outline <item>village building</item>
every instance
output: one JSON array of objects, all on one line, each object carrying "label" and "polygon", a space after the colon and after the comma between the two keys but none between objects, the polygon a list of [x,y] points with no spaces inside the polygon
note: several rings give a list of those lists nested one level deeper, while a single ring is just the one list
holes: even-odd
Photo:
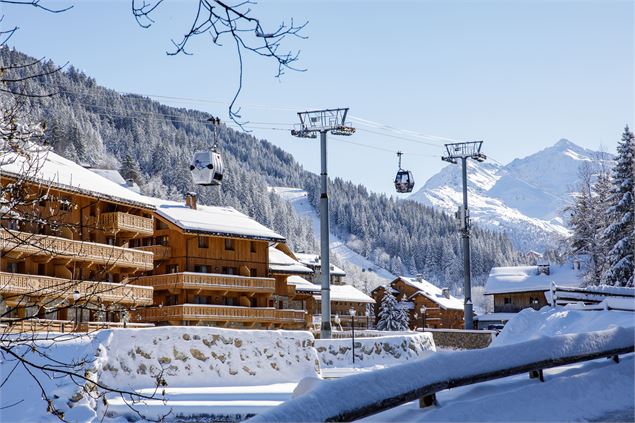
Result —
[{"label": "village building", "polygon": [[3,316],[0,323],[9,331],[83,331],[112,326],[138,326],[129,319],[132,309],[152,303],[153,291],[151,287],[134,284],[134,278],[141,272],[151,271],[154,265],[152,252],[133,248],[136,239],[152,235],[154,226],[153,205],[140,195],[91,172],[75,163],[47,150],[29,151],[29,156],[5,154],[1,168],[1,181],[3,190],[0,237],[2,255],[0,271],[0,304]]},{"label": "village building", "polygon": [[[277,281],[284,279],[287,287],[287,298],[281,301],[288,303],[290,308],[300,308],[307,311],[307,326],[319,327],[321,320],[321,279],[314,273],[320,270],[321,262],[318,255],[306,253],[294,253],[283,243],[270,248],[270,271]],[[355,327],[368,328],[370,323],[369,317],[370,307],[375,302],[372,298],[353,286],[344,283],[345,271],[331,264],[330,293],[332,322],[337,329],[350,329],[352,324],[350,310],[354,309],[356,314]]]},{"label": "village building", "polygon": [[153,270],[138,278],[135,283],[154,288],[154,306],[137,310],[138,320],[159,325],[208,325],[241,328],[281,328],[298,329],[306,327],[305,310],[293,310],[275,303],[276,279],[269,274],[269,244],[285,242],[285,238],[231,207],[217,207],[198,205],[195,193],[189,193],[183,203],[147,198],[156,205],[154,234],[134,241],[137,247],[154,253],[155,265]]},{"label": "village building", "polygon": [[440,288],[422,278],[419,274],[416,278],[400,276],[387,285],[378,287],[370,293],[375,300],[374,316],[378,323],[381,303],[387,293],[396,297],[397,300],[407,308],[411,330],[422,327],[429,328],[439,328],[462,329],[464,313],[463,301],[451,295],[448,288]]},{"label": "village building", "polygon": [[526,308],[538,310],[551,303],[551,284],[554,283],[559,286],[578,287],[581,282],[581,266],[578,260],[563,264],[555,264],[541,263],[531,266],[495,267],[491,270],[486,283],[484,294],[493,298],[493,311],[476,317],[479,329],[499,328],[520,311]]}]

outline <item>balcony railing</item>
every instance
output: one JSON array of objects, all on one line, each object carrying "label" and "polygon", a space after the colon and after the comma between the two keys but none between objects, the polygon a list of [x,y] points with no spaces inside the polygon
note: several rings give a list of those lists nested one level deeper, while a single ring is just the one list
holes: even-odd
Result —
[{"label": "balcony railing", "polygon": [[74,291],[78,291],[80,295],[80,301],[96,301],[98,296],[104,303],[115,303],[127,305],[151,305],[153,301],[153,291],[151,287],[128,284],[91,281],[81,281],[45,276],[0,272],[0,294],[6,297],[12,295],[26,295],[34,297],[49,297],[67,299],[72,299]]},{"label": "balcony railing", "polygon": [[153,245],[149,246],[134,247],[136,250],[152,252],[154,256],[155,261],[165,260],[171,258],[171,247],[162,245]]},{"label": "balcony railing", "polygon": [[111,212],[109,213],[102,213],[99,218],[100,225],[105,231],[115,233],[122,231],[125,232],[131,232],[146,235],[153,235],[153,230],[154,222],[153,218],[148,218],[127,213],[119,212]]},{"label": "balcony railing", "polygon": [[59,237],[8,230],[1,230],[0,235],[0,246],[2,251],[20,255],[49,256],[56,258],[68,259],[72,261],[91,262],[102,265],[122,267],[129,267],[144,270],[151,270],[153,266],[153,256],[151,252],[141,251],[133,249],[69,239]]},{"label": "balcony railing", "polygon": [[184,304],[179,305],[149,308],[145,309],[137,309],[138,317],[136,320],[150,322],[173,321],[201,321],[224,322],[263,323],[290,324],[304,324],[306,312],[299,310],[283,310],[271,308],[260,308],[225,306]]},{"label": "balcony railing", "polygon": [[155,291],[175,289],[190,289],[216,291],[251,292],[256,293],[269,293],[273,294],[275,291],[275,279],[271,278],[248,277],[232,275],[187,272],[180,273],[166,274],[140,277],[135,279],[135,284],[154,287]]},{"label": "balcony railing", "polygon": [[[121,322],[81,322],[77,325],[74,321],[64,320],[42,319],[35,318],[31,319],[0,318],[0,333],[19,333],[42,332],[58,332],[62,333],[71,332],[91,332],[102,329],[123,328],[124,324]],[[136,328],[153,327],[155,324],[143,323],[134,323],[128,322],[124,327],[131,328]]]}]

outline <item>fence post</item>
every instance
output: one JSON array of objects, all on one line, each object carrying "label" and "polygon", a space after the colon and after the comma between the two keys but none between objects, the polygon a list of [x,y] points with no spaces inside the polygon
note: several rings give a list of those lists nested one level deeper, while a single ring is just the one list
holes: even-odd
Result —
[{"label": "fence post", "polygon": [[552,281],[550,286],[551,294],[551,307],[554,308],[556,307],[556,285],[554,281]]}]

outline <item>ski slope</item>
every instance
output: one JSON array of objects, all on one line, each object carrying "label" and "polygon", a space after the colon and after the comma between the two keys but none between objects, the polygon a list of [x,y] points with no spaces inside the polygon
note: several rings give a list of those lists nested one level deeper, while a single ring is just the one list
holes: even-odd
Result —
[{"label": "ski slope", "polygon": [[[299,188],[285,187],[268,187],[269,191],[276,193],[291,204],[299,215],[308,218],[311,222],[314,235],[318,240],[320,237],[320,219],[315,209],[309,201],[307,192]],[[330,235],[330,246],[331,252],[341,260],[349,263],[363,269],[371,269],[374,274],[380,278],[390,282],[397,277],[387,270],[376,265],[376,264],[357,253],[348,247],[343,240],[331,232]]]}]

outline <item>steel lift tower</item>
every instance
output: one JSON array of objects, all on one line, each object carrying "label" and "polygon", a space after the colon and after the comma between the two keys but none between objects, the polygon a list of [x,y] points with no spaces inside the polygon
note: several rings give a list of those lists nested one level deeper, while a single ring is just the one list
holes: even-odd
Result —
[{"label": "steel lift tower", "polygon": [[321,148],[321,173],[320,220],[321,264],[321,313],[322,317],[320,335],[321,339],[331,339],[330,272],[329,247],[329,232],[327,182],[327,134],[350,136],[355,132],[355,128],[345,121],[349,108],[337,108],[302,112],[298,113],[300,124],[291,131],[291,135],[302,138],[317,138],[317,133],[320,132]]},{"label": "steel lift tower", "polygon": [[447,151],[447,156],[443,156],[441,160],[456,164],[459,158],[462,163],[463,205],[459,207],[457,214],[460,224],[460,229],[463,247],[464,277],[464,325],[465,329],[473,329],[473,305],[471,297],[471,269],[470,246],[470,223],[468,207],[467,184],[467,159],[473,159],[479,162],[486,160],[486,156],[480,152],[483,141],[475,141],[471,142],[464,142],[444,144]]}]

